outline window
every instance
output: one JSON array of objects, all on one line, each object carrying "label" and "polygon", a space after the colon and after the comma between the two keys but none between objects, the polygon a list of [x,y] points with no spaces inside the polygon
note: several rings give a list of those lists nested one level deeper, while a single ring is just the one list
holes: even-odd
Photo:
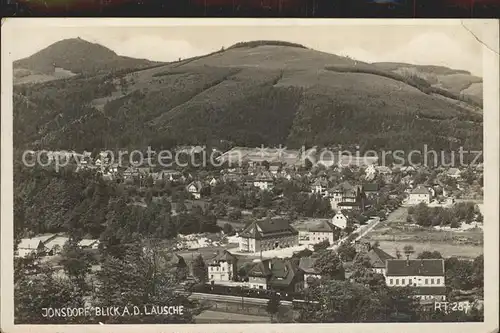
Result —
[{"label": "window", "polygon": [[437,282],[435,283],[440,284],[440,279],[437,279]]},{"label": "window", "polygon": [[434,283],[434,279],[431,279],[430,282],[431,285],[435,284]]},{"label": "window", "polygon": [[390,285],[394,284],[393,283],[393,279],[390,279],[389,282]]},{"label": "window", "polygon": [[215,278],[214,277],[214,275],[211,275],[211,279]]},{"label": "window", "polygon": [[399,279],[396,279],[395,282],[396,285],[399,285]]},{"label": "window", "polygon": [[263,286],[259,286],[259,289],[264,289]]},{"label": "window", "polygon": [[405,285],[405,279],[402,279],[402,280],[401,284],[404,285]]},{"label": "window", "polygon": [[427,286],[428,283],[428,279],[425,279],[425,283]]}]

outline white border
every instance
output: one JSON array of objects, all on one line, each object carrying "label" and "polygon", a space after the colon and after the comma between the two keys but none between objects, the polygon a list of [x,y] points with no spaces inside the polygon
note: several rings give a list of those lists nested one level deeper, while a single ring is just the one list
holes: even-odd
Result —
[{"label": "white border", "polygon": [[255,324],[249,325],[243,324],[137,325],[13,325],[13,218],[12,107],[12,59],[9,50],[17,27],[62,27],[100,26],[113,27],[130,26],[137,27],[182,26],[267,26],[271,29],[276,26],[349,25],[389,25],[456,26],[461,29],[459,20],[423,20],[401,19],[379,20],[374,19],[330,20],[281,19],[277,20],[263,19],[128,19],[81,18],[61,19],[45,18],[9,18],[3,22],[1,32],[2,43],[1,128],[1,250],[1,297],[0,301],[1,317],[1,327],[4,332],[92,332],[127,331],[134,332],[139,329],[143,332],[201,332],[253,332],[257,330],[262,333],[281,332],[302,332],[309,329],[322,332],[331,332],[332,328],[339,332],[363,332],[375,330],[385,332],[421,332],[426,330],[434,332],[479,332],[489,333],[498,328],[498,305],[499,201],[499,98],[499,20],[462,20],[467,27],[474,27],[473,31],[489,48],[483,45],[484,126],[484,161],[485,219],[486,223],[484,233],[485,279],[485,323],[459,323],[363,324]]}]

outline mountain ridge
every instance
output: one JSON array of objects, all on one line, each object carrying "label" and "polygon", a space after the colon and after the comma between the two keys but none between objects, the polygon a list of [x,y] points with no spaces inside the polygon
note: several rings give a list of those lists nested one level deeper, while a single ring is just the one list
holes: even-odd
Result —
[{"label": "mountain ridge", "polygon": [[[482,147],[482,115],[479,108],[467,103],[460,94],[452,93],[427,82],[422,72],[402,71],[399,65],[391,71],[349,58],[295,46],[291,47],[280,41],[241,42],[235,46],[206,55],[175,62],[140,68],[119,74],[113,73],[49,82],[26,88],[18,88],[15,103],[17,109],[15,121],[20,133],[31,133],[17,136],[19,144],[48,148],[62,147],[76,149],[91,149],[112,146],[126,147],[165,146],[169,144],[195,144],[225,140],[237,145],[255,146],[284,144],[289,146],[345,144],[356,143],[367,149],[390,149],[408,146],[421,148],[423,144],[449,149],[459,145],[476,149]],[[26,100],[39,111],[36,115],[30,113]]]}]

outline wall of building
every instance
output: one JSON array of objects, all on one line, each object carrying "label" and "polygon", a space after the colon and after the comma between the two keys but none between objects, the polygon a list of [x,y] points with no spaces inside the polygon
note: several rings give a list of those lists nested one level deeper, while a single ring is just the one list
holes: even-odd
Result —
[{"label": "wall of building", "polygon": [[265,251],[272,250],[276,248],[276,243],[278,243],[278,247],[282,248],[289,247],[298,246],[299,242],[299,235],[291,235],[284,237],[277,237],[260,240],[255,240],[255,252]]},{"label": "wall of building", "polygon": [[257,247],[256,241],[255,239],[247,238],[240,237],[239,242],[239,250],[242,252],[255,252],[260,251],[260,249],[256,249]]},{"label": "wall of building", "polygon": [[413,204],[418,204],[422,202],[427,204],[430,203],[430,195],[428,194],[413,194],[411,193],[409,197],[409,202]]},{"label": "wall of building", "polygon": [[389,286],[404,286],[408,285],[415,286],[437,287],[441,287],[445,286],[445,280],[444,276],[397,276],[399,277],[393,276],[386,276],[386,284]]},{"label": "wall of building", "polygon": [[319,243],[325,240],[328,240],[330,244],[333,244],[334,240],[334,236],[333,232],[316,232],[312,231],[310,232],[309,233],[309,244],[314,244]]},{"label": "wall of building", "polygon": [[267,282],[265,278],[259,277],[249,277],[249,279],[248,284],[250,288],[257,289],[267,289]]},{"label": "wall of building", "polygon": [[232,280],[234,272],[233,271],[233,265],[229,263],[225,262],[220,262],[218,266],[212,265],[208,266],[208,270],[209,280],[212,281],[223,281],[227,282]]}]

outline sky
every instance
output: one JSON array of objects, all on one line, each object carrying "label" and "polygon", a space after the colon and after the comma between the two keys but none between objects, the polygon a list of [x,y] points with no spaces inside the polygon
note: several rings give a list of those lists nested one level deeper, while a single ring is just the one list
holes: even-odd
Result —
[{"label": "sky", "polygon": [[[169,61],[201,55],[230,46],[238,42],[256,40],[280,40],[297,43],[319,51],[349,56],[358,60],[368,62],[400,62],[425,65],[438,65],[469,71],[475,75],[482,76],[482,45],[459,23],[452,25],[415,25],[409,21],[404,25],[330,25],[246,26],[188,26],[136,27],[72,27],[36,26],[16,27],[15,38],[12,55],[15,60],[29,56],[59,40],[77,37],[106,46],[120,55],[159,61]],[[468,27],[473,32],[478,29],[468,23]]]}]

